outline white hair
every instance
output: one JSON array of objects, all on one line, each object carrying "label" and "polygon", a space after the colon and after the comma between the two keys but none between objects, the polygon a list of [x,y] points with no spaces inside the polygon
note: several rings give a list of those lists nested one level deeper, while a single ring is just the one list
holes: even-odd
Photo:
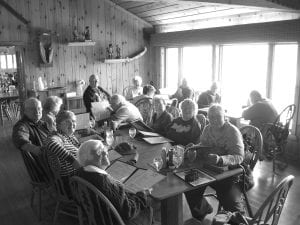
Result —
[{"label": "white hair", "polygon": [[93,164],[93,162],[99,161],[100,157],[101,159],[101,153],[106,150],[105,149],[103,143],[99,140],[87,140],[89,141],[85,141],[80,147],[77,154],[78,162],[79,160],[80,165],[85,166]]},{"label": "white hair", "polygon": [[187,99],[183,100],[180,104],[180,108],[182,112],[184,108],[190,108],[194,110],[195,111],[194,115],[197,115],[198,111],[198,107],[196,103],[191,99]]},{"label": "white hair", "polygon": [[113,102],[118,105],[118,104],[122,103],[121,104],[126,102],[126,100],[124,96],[117,94],[113,95],[111,98],[111,102]]},{"label": "white hair", "polygon": [[208,111],[208,115],[212,114],[216,114],[225,115],[225,112],[223,108],[220,104],[213,104],[209,107]]},{"label": "white hair", "polygon": [[24,103],[24,108],[25,110],[29,108],[38,107],[38,105],[41,105],[41,102],[36,98],[32,97],[27,99],[26,99]]},{"label": "white hair", "polygon": [[139,76],[135,76],[133,79],[133,81],[138,81],[141,85],[142,82],[142,78]]}]

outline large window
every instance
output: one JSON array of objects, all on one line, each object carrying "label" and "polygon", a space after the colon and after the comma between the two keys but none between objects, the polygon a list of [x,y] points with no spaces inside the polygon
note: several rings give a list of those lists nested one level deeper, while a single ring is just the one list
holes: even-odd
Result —
[{"label": "large window", "polygon": [[3,70],[11,69],[15,69],[17,68],[16,63],[16,59],[15,54],[1,54],[0,52],[0,69]]},{"label": "large window", "polygon": [[167,48],[166,51],[166,66],[165,87],[169,89],[170,91],[175,92],[178,86],[179,71],[178,68],[178,48]]},{"label": "large window", "polygon": [[203,91],[208,90],[210,86],[212,81],[212,46],[200,46],[196,47],[183,47],[183,58],[182,69],[183,67],[182,76],[186,78],[190,86],[196,91]]},{"label": "large window", "polygon": [[271,97],[273,101],[274,106],[277,108],[279,113],[288,105],[294,103],[295,95],[296,82],[297,64],[297,51],[298,47],[297,44],[276,44],[274,50],[273,71],[272,84],[272,88]]},{"label": "large window", "polygon": [[221,78],[221,87],[222,103],[226,109],[235,111],[240,110],[242,106],[247,105],[247,101],[249,98],[249,93],[253,90],[258,90],[264,97],[266,94],[266,88],[268,57],[268,44],[244,44],[242,45],[229,45],[223,46],[222,63]]}]

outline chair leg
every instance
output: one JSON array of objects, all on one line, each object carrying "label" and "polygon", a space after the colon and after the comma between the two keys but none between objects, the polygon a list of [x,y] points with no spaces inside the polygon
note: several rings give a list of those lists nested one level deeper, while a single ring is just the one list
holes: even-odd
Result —
[{"label": "chair leg", "polygon": [[79,221],[79,225],[84,225],[83,222],[83,215],[81,207],[77,205],[78,217]]},{"label": "chair leg", "polygon": [[247,192],[246,194],[243,190],[243,194],[245,199],[247,210],[248,214],[252,219],[253,215],[252,208],[251,208],[247,194]]},{"label": "chair leg", "polygon": [[38,212],[39,221],[41,221],[41,217],[42,205],[42,189],[40,188],[38,188],[39,196],[39,204],[38,209],[39,207]]},{"label": "chair leg", "polygon": [[56,205],[55,211],[54,215],[53,224],[54,225],[56,224],[59,212],[60,208],[60,201],[58,201]]},{"label": "chair leg", "polygon": [[33,208],[34,198],[35,194],[35,190],[36,189],[32,188],[31,201],[31,205],[30,203],[31,207],[32,208]]}]

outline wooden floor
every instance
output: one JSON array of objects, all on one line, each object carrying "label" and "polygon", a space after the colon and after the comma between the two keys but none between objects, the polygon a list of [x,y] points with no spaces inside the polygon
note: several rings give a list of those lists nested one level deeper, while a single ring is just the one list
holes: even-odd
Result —
[{"label": "wooden floor", "polygon": [[[51,224],[54,210],[54,203],[53,199],[47,198],[43,200],[43,220],[39,222],[36,215],[36,207],[33,211],[30,207],[30,203],[31,187],[29,183],[29,179],[19,151],[14,147],[11,138],[12,124],[6,122],[5,125],[0,127],[0,225],[46,225]],[[254,188],[249,191],[249,196],[251,203],[254,208],[258,208],[262,202],[281,179],[287,175],[292,174],[295,176],[295,180],[282,213],[279,224],[282,225],[300,225],[300,167],[297,168],[295,165],[290,165],[286,170],[275,176],[272,173],[272,163],[263,161],[257,164],[254,172],[256,184]],[[77,220],[63,215],[61,215],[57,224],[78,224]],[[189,224],[198,224],[191,221]]]}]

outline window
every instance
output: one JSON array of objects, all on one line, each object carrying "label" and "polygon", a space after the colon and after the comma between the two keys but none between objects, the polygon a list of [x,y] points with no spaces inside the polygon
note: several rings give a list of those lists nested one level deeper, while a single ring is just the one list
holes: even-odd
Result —
[{"label": "window", "polygon": [[274,105],[278,112],[279,113],[288,105],[295,103],[295,91],[296,85],[297,63],[297,52],[298,48],[297,44],[276,44],[274,50],[273,71],[272,88],[271,97]]},{"label": "window", "polygon": [[200,46],[196,47],[183,47],[183,72],[182,76],[187,79],[189,86],[193,88],[196,91],[203,91],[208,90],[211,85],[212,79],[212,46]]},{"label": "window", "polygon": [[264,97],[266,94],[266,87],[268,59],[268,44],[239,44],[237,45],[227,45],[223,46],[222,63],[221,77],[222,103],[227,110],[237,111],[241,111],[241,106],[247,105],[247,101],[249,98],[249,93],[253,90],[258,90]]},{"label": "window", "polygon": [[166,51],[166,67],[165,86],[166,88],[172,90],[172,92],[175,92],[178,86],[179,73],[178,60],[178,48],[167,48]]},{"label": "window", "polygon": [[16,62],[16,58],[15,54],[4,54],[6,53],[2,54],[1,52],[0,57],[0,69],[5,70],[10,69],[8,70],[12,69],[16,69],[17,67]]}]

